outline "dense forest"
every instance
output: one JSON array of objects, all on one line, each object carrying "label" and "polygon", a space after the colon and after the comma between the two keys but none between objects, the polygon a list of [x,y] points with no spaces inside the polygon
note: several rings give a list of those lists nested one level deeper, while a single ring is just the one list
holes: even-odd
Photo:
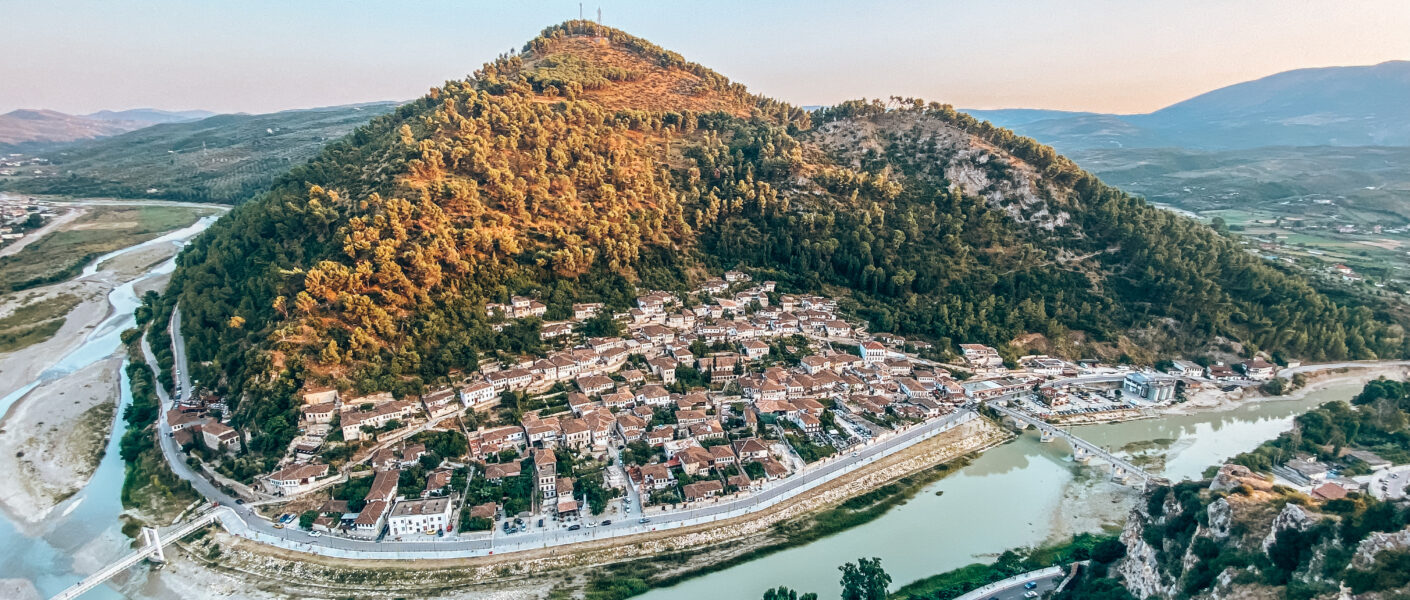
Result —
[{"label": "dense forest", "polygon": [[743,268],[777,281],[784,291],[827,291],[876,329],[929,338],[946,347],[963,341],[1008,345],[1024,334],[1039,333],[1059,351],[1178,352],[1221,336],[1255,349],[1317,360],[1405,355],[1403,329],[1382,315],[1333,303],[1302,280],[1247,253],[1237,241],[1106,186],[1050,149],[937,104],[915,100],[857,101],[811,113],[749,92],[742,86],[641,39],[582,20],[548,28],[523,48],[372,121],[276,181],[270,192],[233,210],[183,252],[166,301],[180,303],[197,379],[218,384],[234,407],[235,425],[252,431],[254,451],[281,449],[292,434],[294,392],[307,383],[408,393],[497,354],[536,350],[533,324],[494,331],[482,307],[519,293],[537,296],[560,318],[573,302],[599,301],[618,309],[630,304],[634,286],[680,290],[723,268]]}]

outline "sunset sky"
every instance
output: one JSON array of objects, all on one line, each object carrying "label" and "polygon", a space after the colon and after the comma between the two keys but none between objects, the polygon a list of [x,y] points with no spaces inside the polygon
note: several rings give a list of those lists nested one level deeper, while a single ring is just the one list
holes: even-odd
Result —
[{"label": "sunset sky", "polygon": [[[1294,0],[1143,1],[1043,0],[991,2],[936,2],[716,1],[706,2],[584,2],[589,17],[601,6],[604,23],[646,38],[743,83],[755,91],[801,105],[826,104],[857,97],[918,96],[967,108],[1025,107],[1112,112],[1146,112],[1221,86],[1296,68],[1364,64],[1410,58],[1410,2],[1399,0],[1304,1]],[[19,108],[46,108],[76,113],[139,107],[255,112],[416,97],[445,80],[462,78],[495,55],[520,46],[545,26],[578,16],[578,1],[485,2],[434,0],[399,2],[244,0],[240,2],[0,0],[0,113]]]}]

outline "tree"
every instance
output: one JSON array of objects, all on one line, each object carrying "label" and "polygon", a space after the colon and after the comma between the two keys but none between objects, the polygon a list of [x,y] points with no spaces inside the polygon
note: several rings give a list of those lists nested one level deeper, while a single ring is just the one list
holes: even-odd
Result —
[{"label": "tree", "polygon": [[880,557],[860,558],[856,563],[848,563],[838,567],[843,574],[841,579],[842,591],[842,600],[885,600],[888,594],[887,589],[892,580],[882,567]]},{"label": "tree", "polygon": [[302,529],[310,529],[316,519],[318,518],[319,514],[316,510],[309,510],[300,514],[299,520],[299,524]]},{"label": "tree", "polygon": [[798,594],[798,592],[785,586],[779,586],[779,587],[766,590],[763,595],[763,600],[817,600],[817,593],[810,593]]},{"label": "tree", "polygon": [[1108,564],[1113,562],[1125,556],[1127,549],[1126,545],[1117,539],[1111,538],[1098,543],[1091,551],[1091,558],[1099,563]]}]

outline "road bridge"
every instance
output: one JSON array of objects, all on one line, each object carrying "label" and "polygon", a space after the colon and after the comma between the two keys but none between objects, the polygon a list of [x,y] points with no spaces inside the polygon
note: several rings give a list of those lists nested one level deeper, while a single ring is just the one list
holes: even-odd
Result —
[{"label": "road bridge", "polygon": [[54,596],[52,600],[68,600],[77,598],[111,578],[146,559],[159,563],[165,562],[163,547],[181,539],[197,530],[214,522],[220,514],[215,510],[210,510],[190,521],[173,527],[167,532],[161,535],[156,529],[144,527],[141,531],[143,547],[121,558]]},{"label": "road bridge", "polygon": [[1159,478],[1128,461],[1117,456],[1103,448],[1076,436],[1020,409],[1004,406],[998,403],[990,403],[988,406],[1003,415],[1036,428],[1042,436],[1043,441],[1050,441],[1055,438],[1063,438],[1073,448],[1074,458],[1080,462],[1085,462],[1094,456],[1109,463],[1112,467],[1113,477],[1124,480],[1134,477],[1141,478],[1143,485]]}]

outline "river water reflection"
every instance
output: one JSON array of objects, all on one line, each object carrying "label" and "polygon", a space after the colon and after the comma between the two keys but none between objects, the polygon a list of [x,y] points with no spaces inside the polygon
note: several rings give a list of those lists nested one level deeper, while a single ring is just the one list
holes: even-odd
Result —
[{"label": "river water reflection", "polygon": [[[1127,507],[1135,495],[1123,492],[1090,469],[1084,478],[1070,459],[1070,450],[1064,442],[1042,444],[1031,431],[1015,441],[987,451],[966,468],[926,488],[908,503],[865,525],[796,548],[645,594],[644,600],[741,600],[761,597],[764,589],[782,584],[796,590],[816,592],[826,600],[840,597],[838,565],[864,557],[881,557],[896,589],[908,582],[974,562],[988,562],[1005,549],[1040,544],[1054,534],[1060,502],[1110,503],[1117,500]],[[1197,479],[1208,467],[1290,429],[1293,417],[1323,402],[1349,399],[1363,387],[1358,383],[1344,383],[1317,390],[1300,399],[1251,403],[1226,411],[1179,415],[1116,424],[1075,427],[1074,434],[1114,450],[1138,441],[1170,440],[1163,475],[1172,479]]]}]

